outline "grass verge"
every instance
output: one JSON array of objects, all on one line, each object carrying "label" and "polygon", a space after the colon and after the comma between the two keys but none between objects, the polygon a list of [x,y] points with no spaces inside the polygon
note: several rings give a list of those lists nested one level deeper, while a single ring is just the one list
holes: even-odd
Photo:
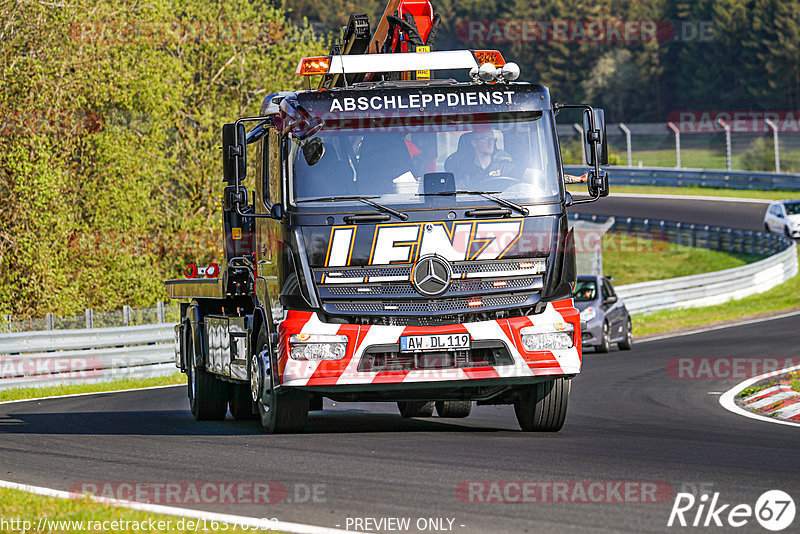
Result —
[{"label": "grass verge", "polygon": [[727,269],[744,265],[762,259],[762,256],[747,254],[735,254],[680,245],[662,241],[643,239],[620,233],[606,233],[603,237],[603,266],[604,274],[614,276],[615,285],[619,285],[684,276]]},{"label": "grass verge", "polygon": [[177,384],[185,383],[186,379],[184,375],[178,372],[169,376],[137,379],[123,379],[106,382],[85,384],[78,384],[62,386],[53,386],[37,388],[25,388],[9,389],[0,391],[0,401],[6,401],[33,398],[66,395],[93,392],[111,391]]},{"label": "grass verge", "polygon": [[796,276],[791,279],[763,293],[751,295],[747,297],[712,306],[656,312],[651,314],[640,314],[632,316],[634,331],[637,335],[649,335],[681,330],[762,314],[800,309],[800,276]]},{"label": "grass verge", "polygon": [[178,516],[162,515],[133,510],[128,508],[97,503],[88,498],[78,499],[63,499],[41,496],[19,490],[0,488],[0,517],[8,523],[1,530],[11,532],[79,532],[154,533],[178,533],[202,531],[251,532],[256,529],[241,529],[236,526],[190,518],[182,518]]},{"label": "grass verge", "polygon": [[[611,185],[611,195],[618,193],[652,194],[667,195],[708,196],[716,197],[762,199],[767,200],[780,200],[792,198],[800,198],[800,191],[772,191],[752,190],[718,189],[702,187],[676,187],[654,186],[627,186]],[[568,190],[574,193],[586,193],[586,185],[569,185]]]}]

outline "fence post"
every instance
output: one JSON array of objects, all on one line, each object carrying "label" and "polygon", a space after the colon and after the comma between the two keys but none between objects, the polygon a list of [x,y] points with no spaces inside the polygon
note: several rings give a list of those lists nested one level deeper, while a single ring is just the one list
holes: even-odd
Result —
[{"label": "fence post", "polygon": [[630,129],[623,123],[619,123],[618,125],[621,130],[625,133],[626,137],[627,153],[628,167],[632,167],[632,152],[631,133]]},{"label": "fence post", "polygon": [[728,123],[721,119],[717,119],[718,124],[724,128],[726,137],[726,167],[727,171],[731,171],[732,167],[731,139],[731,128]]},{"label": "fence post", "polygon": [[123,325],[126,326],[130,326],[131,324],[131,307],[128,305],[124,305],[123,308],[122,312],[123,316]]},{"label": "fence post", "polygon": [[157,302],[157,310],[158,322],[161,324],[165,323],[165,315],[164,304],[162,301],[158,301],[160,302]]},{"label": "fence post", "polygon": [[682,246],[682,223],[677,221],[676,226],[676,244],[680,246],[681,244]]},{"label": "fence post", "polygon": [[9,333],[11,330],[11,315],[3,315],[4,322],[6,323],[5,328]]},{"label": "fence post", "polygon": [[52,312],[48,312],[45,317],[46,321],[46,329],[49,330],[54,330],[54,315]]},{"label": "fence post", "polygon": [[93,313],[93,309],[85,309],[85,320],[86,328],[89,329],[93,329],[94,327]]},{"label": "fence post", "polygon": [[779,142],[779,136],[777,127],[775,123],[770,119],[765,119],[765,123],[769,126],[773,133],[774,152],[775,170],[776,173],[780,172]]},{"label": "fence post", "polygon": [[667,125],[675,134],[676,156],[676,168],[681,169],[682,167],[681,156],[680,133],[680,129],[672,122],[668,122]]}]

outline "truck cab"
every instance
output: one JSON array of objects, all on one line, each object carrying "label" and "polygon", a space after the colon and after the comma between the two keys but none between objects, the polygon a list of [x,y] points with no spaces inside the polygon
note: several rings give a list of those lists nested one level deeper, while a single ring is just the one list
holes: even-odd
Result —
[{"label": "truck cab", "polygon": [[[300,431],[311,409],[321,409],[321,400],[396,402],[403,417],[445,416],[466,417],[473,404],[513,404],[523,431],[558,431],[564,423],[571,379],[582,370],[580,316],[570,299],[576,278],[572,233],[567,225],[567,208],[578,201],[567,191],[556,131],[556,115],[563,106],[553,104],[547,86],[517,82],[519,69],[495,52],[452,51],[306,58],[297,66],[298,75],[340,74],[340,86],[272,94],[265,98],[257,117],[243,118],[223,128],[223,164],[226,182],[223,216],[224,257],[218,277],[167,281],[170,296],[183,300],[176,363],[187,374],[190,403],[197,419],[224,419],[228,407],[235,418],[259,417],[268,432]],[[606,163],[603,111],[576,105],[584,111],[590,201],[608,194],[607,179],[598,166]],[[438,69],[469,69],[470,81],[379,75],[383,73],[434,71]],[[372,79],[347,84],[346,76],[365,73]]]}]

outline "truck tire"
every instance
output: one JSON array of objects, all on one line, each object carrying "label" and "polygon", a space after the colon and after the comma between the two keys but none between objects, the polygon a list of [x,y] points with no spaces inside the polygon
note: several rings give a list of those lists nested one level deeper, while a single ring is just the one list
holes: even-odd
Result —
[{"label": "truck tire", "polygon": [[632,325],[630,317],[628,317],[626,325],[625,338],[617,344],[620,350],[631,350],[633,344]]},{"label": "truck tire", "polygon": [[220,380],[203,368],[197,366],[194,354],[194,341],[190,340],[187,346],[187,357],[189,361],[187,367],[187,387],[191,411],[196,421],[224,420],[228,409],[228,384]]},{"label": "truck tire", "polygon": [[541,432],[558,432],[562,427],[565,420],[571,381],[564,378],[557,379],[532,385],[528,389],[521,397],[516,400],[514,405],[516,417],[522,430],[528,432],[534,431]]},{"label": "truck tire", "polygon": [[600,339],[600,344],[596,346],[595,351],[601,353],[605,353],[609,352],[610,348],[610,336],[609,327],[608,323],[604,321],[602,328]]},{"label": "truck tire", "polygon": [[433,415],[434,405],[434,401],[402,401],[397,403],[401,416],[405,418],[416,417],[430,417]]},{"label": "truck tire", "polygon": [[465,418],[470,415],[472,406],[472,401],[437,401],[435,404],[437,415],[444,418]]},{"label": "truck tire", "polygon": [[255,379],[251,381],[251,392],[260,391],[263,387],[267,392],[265,396],[256,400],[257,410],[264,430],[269,433],[292,433],[302,431],[306,424],[309,410],[309,397],[305,393],[291,390],[280,392],[276,392],[274,375],[271,371],[262,367],[258,360],[258,354],[268,347],[266,332],[262,329],[259,333],[256,345],[257,349],[250,361],[250,374]]},{"label": "truck tire", "polygon": [[254,410],[254,404],[251,398],[250,384],[230,384],[231,395],[229,401],[229,409],[231,414],[235,420],[252,420],[257,418],[257,414]]}]

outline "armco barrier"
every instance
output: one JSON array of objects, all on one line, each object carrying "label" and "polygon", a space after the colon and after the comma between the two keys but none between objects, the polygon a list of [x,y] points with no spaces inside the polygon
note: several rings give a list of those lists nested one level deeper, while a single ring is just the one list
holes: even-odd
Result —
[{"label": "armco barrier", "polygon": [[[630,313],[642,313],[679,308],[711,305],[765,291],[795,276],[798,272],[797,246],[792,240],[784,236],[771,233],[737,230],[659,220],[616,218],[611,230],[635,235],[641,238],[668,241],[674,243],[723,251],[770,255],[766,258],[748,265],[725,270],[683,277],[619,286],[616,289]],[[574,219],[602,222],[606,217],[573,214]]]},{"label": "armco barrier", "polygon": [[0,334],[0,389],[23,387],[35,387],[105,381],[122,378],[141,378],[167,375],[176,372],[175,362],[174,327],[169,324],[155,324],[130,327],[44,331]]},{"label": "armco barrier", "polygon": [[[121,378],[138,378],[168,375],[176,372],[175,361],[174,327],[168,323],[127,327],[71,330],[53,330],[0,334],[0,389],[35,387],[105,381]],[[630,233],[642,237],[719,250],[769,255],[763,260],[737,268],[691,276],[619,286],[617,290],[631,313],[642,313],[684,307],[709,305],[767,290],[796,275],[798,271],[797,246],[792,240],[780,235],[643,219],[616,218],[612,227],[613,231]],[[603,223],[607,218],[575,214],[572,218]]]},{"label": "armco barrier", "polygon": [[[683,169],[652,167],[646,168],[615,166],[606,167],[611,185],[636,185],[682,187],[691,186],[711,188],[748,190],[775,190],[800,191],[800,174],[781,173],[754,171],[735,171],[700,169]],[[579,175],[588,170],[587,166],[565,166],[565,172],[570,174]]]}]

